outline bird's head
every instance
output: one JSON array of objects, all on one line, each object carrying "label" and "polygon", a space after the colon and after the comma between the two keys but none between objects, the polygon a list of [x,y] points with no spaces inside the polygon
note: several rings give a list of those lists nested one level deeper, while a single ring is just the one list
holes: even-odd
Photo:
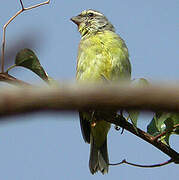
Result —
[{"label": "bird's head", "polygon": [[89,9],[91,10],[86,10],[82,11],[79,15],[72,17],[71,20],[76,24],[77,24],[79,32],[80,32],[82,36],[93,33],[106,30],[115,31],[114,27],[113,26],[103,14],[97,11],[93,10]]}]

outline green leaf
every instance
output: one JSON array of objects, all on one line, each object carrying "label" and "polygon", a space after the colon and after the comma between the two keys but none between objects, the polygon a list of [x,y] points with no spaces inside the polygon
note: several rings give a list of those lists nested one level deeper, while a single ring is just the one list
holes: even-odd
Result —
[{"label": "green leaf", "polygon": [[149,84],[148,80],[144,79],[145,78],[140,78],[138,81],[139,86],[145,87],[143,86],[148,86]]},{"label": "green leaf", "polygon": [[[179,125],[178,127],[179,121],[179,114],[174,113],[158,112],[157,112],[150,123],[147,127],[147,132],[152,135],[155,136],[164,132],[167,132],[160,138],[163,143],[169,146],[169,139],[172,133],[173,134],[179,134]],[[175,127],[176,125],[176,129]]]},{"label": "green leaf", "polygon": [[[137,128],[137,123],[140,112],[139,111],[135,111],[129,110],[131,111],[127,111],[129,115],[129,117],[132,123],[134,128],[135,128],[135,129],[137,133],[137,129],[136,126]],[[147,80],[143,78],[139,78],[141,79],[136,79],[132,81],[132,83],[134,86],[143,87],[148,85],[149,84]]]},{"label": "green leaf", "polygon": [[170,117],[170,113],[164,113],[166,112],[163,113],[159,112],[157,113],[156,114],[155,118],[157,129],[158,127],[159,132],[162,132],[166,130],[166,126],[165,121]]},{"label": "green leaf", "polygon": [[127,111],[129,115],[129,117],[132,123],[134,128],[135,128],[136,132],[138,133],[136,126],[137,128],[137,122],[139,115],[139,111]]},{"label": "green leaf", "polygon": [[179,134],[179,114],[173,113],[171,114],[171,118],[173,122],[173,127],[176,127],[173,132],[175,134]]},{"label": "green leaf", "polygon": [[135,79],[131,82],[136,86],[141,87],[145,87],[149,85],[149,83],[146,79],[142,78],[138,78],[140,79]]},{"label": "green leaf", "polygon": [[[163,112],[162,114],[162,112],[158,112],[157,114],[156,112],[155,120],[157,128],[160,133],[162,133],[165,131],[170,130],[166,128],[170,127],[169,123],[168,123],[170,119],[170,113]],[[170,133],[167,133],[161,137],[161,142],[169,146],[169,141]],[[166,124],[167,121],[167,126]]]},{"label": "green leaf", "polygon": [[59,82],[48,76],[48,80],[47,81],[48,85],[55,87],[59,87]]},{"label": "green leaf", "polygon": [[21,66],[30,70],[37,74],[37,75],[45,81],[49,80],[48,79],[48,75],[47,74],[41,65],[37,57],[33,51],[29,49],[22,49],[22,50],[18,52],[16,56],[15,61],[16,66]]},{"label": "green leaf", "polygon": [[165,123],[166,127],[165,131],[167,132],[163,137],[163,139],[161,139],[162,142],[168,145],[169,145],[169,140],[171,133],[172,135],[173,126],[173,122],[171,118],[170,117],[166,119],[164,123]]},{"label": "green leaf", "polygon": [[[147,132],[153,136],[156,136],[160,134],[166,130],[166,124],[164,122],[168,119],[168,115],[166,113],[158,112],[154,115],[154,116],[152,120],[147,127]],[[169,145],[169,138],[168,134],[167,134],[163,136],[162,135],[161,140],[164,144]]]},{"label": "green leaf", "polygon": [[160,134],[160,133],[157,128],[155,119],[153,116],[153,118],[147,127],[147,133],[148,133],[153,136],[155,136],[159,134]]}]

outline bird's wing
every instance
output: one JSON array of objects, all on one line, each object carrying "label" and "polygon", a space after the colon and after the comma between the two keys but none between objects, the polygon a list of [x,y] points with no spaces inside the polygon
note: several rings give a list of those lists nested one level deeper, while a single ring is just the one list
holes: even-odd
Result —
[{"label": "bird's wing", "polygon": [[115,33],[111,31],[105,31],[102,36],[104,37],[100,39],[102,39],[103,40],[105,49],[110,55],[111,64],[110,79],[112,81],[125,80],[129,80],[131,75],[131,65],[129,59],[129,55],[127,47],[124,41],[120,36]]},{"label": "bird's wing", "polygon": [[85,142],[90,143],[90,123],[88,119],[86,119],[85,114],[84,112],[79,112],[80,122],[81,130],[83,138]]}]

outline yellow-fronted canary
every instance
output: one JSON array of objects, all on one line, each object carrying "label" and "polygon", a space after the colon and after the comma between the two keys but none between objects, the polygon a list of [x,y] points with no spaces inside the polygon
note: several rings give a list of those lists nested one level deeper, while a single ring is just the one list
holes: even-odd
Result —
[{"label": "yellow-fronted canary", "polygon": [[[115,33],[115,30],[113,26],[103,14],[97,11],[89,9],[83,11],[78,15],[70,19],[78,26],[78,29],[82,37],[79,45],[77,61],[77,71],[76,78],[78,82],[93,82],[112,81],[116,82],[122,80],[129,80],[131,75],[131,66],[129,61],[129,57],[128,50],[123,39]],[[89,167],[92,174],[96,173],[97,171],[101,171],[103,174],[108,172],[109,160],[108,156],[107,143],[107,135],[110,128],[110,123],[106,122],[101,119],[101,121],[95,121],[95,114],[93,110],[89,111],[85,111],[79,112],[80,116],[80,120],[81,128],[84,140],[91,145],[90,154]]]}]

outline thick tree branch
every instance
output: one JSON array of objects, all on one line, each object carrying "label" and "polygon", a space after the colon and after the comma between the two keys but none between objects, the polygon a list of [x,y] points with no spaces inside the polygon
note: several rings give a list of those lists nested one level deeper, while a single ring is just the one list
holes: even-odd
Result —
[{"label": "thick tree branch", "polygon": [[161,86],[150,86],[141,88],[127,85],[122,86],[118,85],[108,84],[93,85],[85,84],[81,85],[77,84],[60,84],[59,87],[43,87],[39,88],[34,86],[35,87],[20,87],[15,89],[11,88],[7,89],[0,89],[0,116],[7,116],[11,115],[37,111],[55,110],[59,111],[64,110],[89,110],[98,109],[97,114],[94,114],[96,118],[103,116],[103,119],[118,126],[122,127],[137,136],[151,144],[166,154],[171,157],[171,162],[179,163],[179,154],[171,148],[159,141],[155,141],[149,134],[139,129],[138,130],[138,134],[131,124],[128,122],[121,116],[115,114],[103,113],[110,110],[129,109],[147,110],[158,111],[168,111],[179,112],[179,87]]},{"label": "thick tree branch", "polygon": [[[34,86],[28,87],[24,87],[17,89],[0,89],[0,107],[4,106],[4,100],[8,98],[9,102],[10,109],[6,108],[1,109],[0,115],[2,116],[5,115],[24,112],[24,111],[37,110],[50,109],[55,110],[67,110],[90,109],[134,109],[152,111],[166,111],[179,112],[179,87],[163,86],[156,86],[152,85],[145,87],[136,87],[129,85],[98,84],[99,85],[89,84],[64,84],[60,83],[59,87],[40,87]],[[17,79],[11,76],[6,74],[0,73],[0,81],[4,80],[21,84],[28,84]],[[13,101],[7,97],[11,96],[13,100],[14,99],[19,99],[22,101]],[[16,106],[21,107],[17,113]]]}]

